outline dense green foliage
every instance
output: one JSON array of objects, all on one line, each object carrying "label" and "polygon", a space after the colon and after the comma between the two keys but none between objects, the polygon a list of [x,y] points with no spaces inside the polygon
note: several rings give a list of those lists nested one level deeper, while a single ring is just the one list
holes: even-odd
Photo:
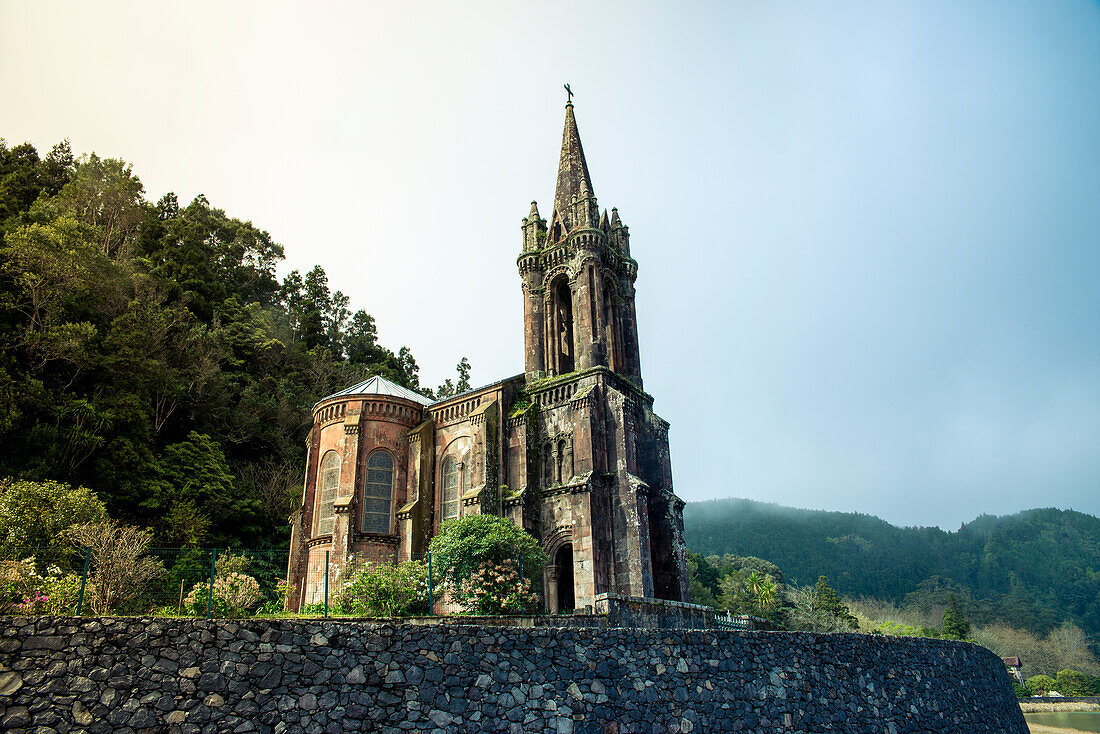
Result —
[{"label": "dense green foliage", "polygon": [[820,576],[814,585],[802,587],[788,585],[780,568],[774,564],[759,558],[728,555],[704,557],[700,554],[690,554],[688,561],[692,601],[736,614],[756,616],[765,620],[777,629],[800,630],[820,632],[850,631],[858,628],[858,621],[824,576]]},{"label": "dense green foliage", "polygon": [[366,564],[350,572],[348,579],[336,593],[331,612],[346,615],[377,617],[394,617],[428,613],[429,582],[427,564],[419,561],[409,561],[392,566],[387,564]]},{"label": "dense green foliage", "polygon": [[64,532],[75,525],[106,520],[106,508],[94,493],[83,487],[74,487],[55,481],[39,482],[0,480],[0,558],[15,557],[19,561],[29,553],[49,549],[53,556],[68,549],[70,543]]},{"label": "dense green foliage", "polygon": [[[30,144],[9,147],[0,140],[0,477],[56,481],[93,488],[113,518],[154,528],[158,545],[276,546],[288,541],[287,517],[298,495],[311,407],[320,397],[374,373],[418,390],[418,366],[406,347],[394,352],[378,344],[375,320],[364,311],[351,312],[347,296],[330,290],[323,268],[275,277],[284,249],[260,228],[227,215],[201,196],[183,207],[171,193],[154,204],[144,199],[144,188],[127,163],[90,155],[76,161],[64,142],[42,159]],[[459,379],[468,385],[469,363],[462,360]]]},{"label": "dense green foliage", "polygon": [[792,509],[746,500],[729,499],[687,504],[685,511],[685,536],[690,549],[705,555],[731,554],[761,557],[782,567],[791,584],[807,584],[823,573],[844,596],[872,597],[924,608],[943,608],[954,593],[969,621],[984,624],[999,620],[1043,635],[1069,619],[1079,625],[1091,636],[1100,640],[1100,518],[1072,511],[1036,509],[1005,517],[982,516],[951,533],[935,528],[898,528],[869,515]]},{"label": "dense green foliage", "polygon": [[472,515],[443,522],[439,533],[430,542],[429,547],[435,568],[454,599],[470,612],[482,614],[516,613],[536,608],[538,601],[533,582],[541,573],[547,559],[545,554],[534,537],[508,519],[490,515]]},{"label": "dense green foliage", "polygon": [[942,632],[945,637],[950,639],[965,640],[970,636],[970,625],[956,596],[952,594],[949,598],[948,604],[942,615]]},{"label": "dense green foliage", "polygon": [[485,563],[521,562],[526,577],[539,576],[547,559],[535,538],[509,519],[490,515],[469,515],[458,519],[448,520],[441,525],[440,532],[432,538],[429,545],[436,571],[448,580],[459,581],[469,578]]}]

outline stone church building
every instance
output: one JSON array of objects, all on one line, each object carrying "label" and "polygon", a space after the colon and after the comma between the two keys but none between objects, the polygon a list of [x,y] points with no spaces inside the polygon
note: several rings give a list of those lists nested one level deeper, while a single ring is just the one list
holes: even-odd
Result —
[{"label": "stone church building", "polygon": [[653,398],[643,390],[635,302],[637,263],[631,256],[629,234],[616,209],[599,211],[570,101],[566,113],[555,195],[549,220],[542,218],[535,203],[522,223],[522,248],[517,260],[523,298],[525,373],[436,402],[377,376],[322,399],[314,408],[302,506],[293,516],[288,576],[291,609],[322,600],[326,557],[332,570],[363,561],[390,562],[422,558],[441,521],[485,512],[510,518],[537,538],[550,559],[541,582],[545,608],[553,612],[592,607],[601,594],[689,601],[681,501],[673,492],[667,423],[652,411]]}]

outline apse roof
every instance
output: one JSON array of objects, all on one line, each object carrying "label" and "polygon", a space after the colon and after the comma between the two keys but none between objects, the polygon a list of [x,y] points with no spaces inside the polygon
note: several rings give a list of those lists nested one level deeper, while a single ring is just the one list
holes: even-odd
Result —
[{"label": "apse roof", "polygon": [[380,376],[374,376],[364,381],[323,398],[319,403],[337,397],[374,394],[391,396],[411,401],[425,406],[431,404],[432,400],[420,394],[396,384]]}]

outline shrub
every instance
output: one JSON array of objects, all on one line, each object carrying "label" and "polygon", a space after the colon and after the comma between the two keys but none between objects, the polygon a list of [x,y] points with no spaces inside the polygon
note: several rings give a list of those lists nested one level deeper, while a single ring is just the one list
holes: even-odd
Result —
[{"label": "shrub", "polygon": [[214,578],[212,601],[208,603],[211,589],[209,580],[196,583],[184,600],[185,609],[195,616],[205,616],[209,607],[211,615],[217,617],[244,617],[259,603],[262,598],[258,582],[252,577],[246,574],[234,571]]},{"label": "shrub", "polygon": [[1036,675],[1026,680],[1025,684],[1028,691],[1033,695],[1043,695],[1055,689],[1055,681],[1047,675]]},{"label": "shrub", "polygon": [[538,608],[539,598],[530,577],[520,578],[517,564],[509,560],[499,563],[485,562],[467,579],[456,590],[456,595],[468,611],[479,614],[498,614],[521,613]]},{"label": "shrub", "polygon": [[12,613],[24,615],[45,614],[75,614],[79,599],[80,577],[72,573],[62,571],[58,566],[52,564],[45,569],[45,573],[39,573],[34,556],[20,561],[0,561],[0,614]]},{"label": "shrub", "polygon": [[333,606],[345,614],[368,616],[403,616],[428,613],[428,572],[426,564],[418,561],[408,561],[395,566],[368,563],[357,569],[352,570],[347,581],[342,585],[335,596]]},{"label": "shrub", "polygon": [[1064,669],[1058,672],[1055,679],[1055,687],[1057,691],[1067,696],[1091,696],[1100,694],[1100,678],[1074,670]]},{"label": "shrub", "polygon": [[275,589],[275,598],[269,599],[262,604],[256,611],[256,615],[276,615],[285,611],[289,594],[289,587],[285,579],[277,582]]},{"label": "shrub", "polygon": [[429,548],[433,555],[433,561],[445,577],[457,580],[468,578],[485,562],[523,561],[525,574],[535,576],[540,572],[547,559],[534,537],[508,519],[489,515],[474,515],[443,522],[440,532],[432,539]]},{"label": "shrub", "polygon": [[152,538],[152,532],[121,524],[113,519],[71,527],[65,534],[80,550],[86,548],[91,550],[91,571],[88,578],[85,598],[93,613],[100,615],[125,608],[139,598],[152,580],[164,574],[165,569],[160,560],[145,555]]},{"label": "shrub", "polygon": [[245,555],[234,555],[228,551],[223,554],[219,554],[214,563],[214,576],[211,595],[211,584],[208,579],[196,583],[183,601],[185,609],[194,616],[206,616],[208,609],[211,615],[217,617],[240,617],[245,616],[260,603],[263,597],[257,580],[244,572],[251,564],[251,558]]}]

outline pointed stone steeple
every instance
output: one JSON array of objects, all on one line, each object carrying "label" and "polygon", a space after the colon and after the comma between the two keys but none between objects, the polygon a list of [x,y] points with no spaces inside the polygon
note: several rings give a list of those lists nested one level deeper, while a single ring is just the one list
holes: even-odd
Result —
[{"label": "pointed stone steeple", "polygon": [[571,203],[574,196],[586,198],[593,196],[593,190],[573,110],[573,106],[570,101],[566,106],[566,113],[557,181],[554,202],[554,210],[565,223],[568,231],[578,224],[573,221]]}]

